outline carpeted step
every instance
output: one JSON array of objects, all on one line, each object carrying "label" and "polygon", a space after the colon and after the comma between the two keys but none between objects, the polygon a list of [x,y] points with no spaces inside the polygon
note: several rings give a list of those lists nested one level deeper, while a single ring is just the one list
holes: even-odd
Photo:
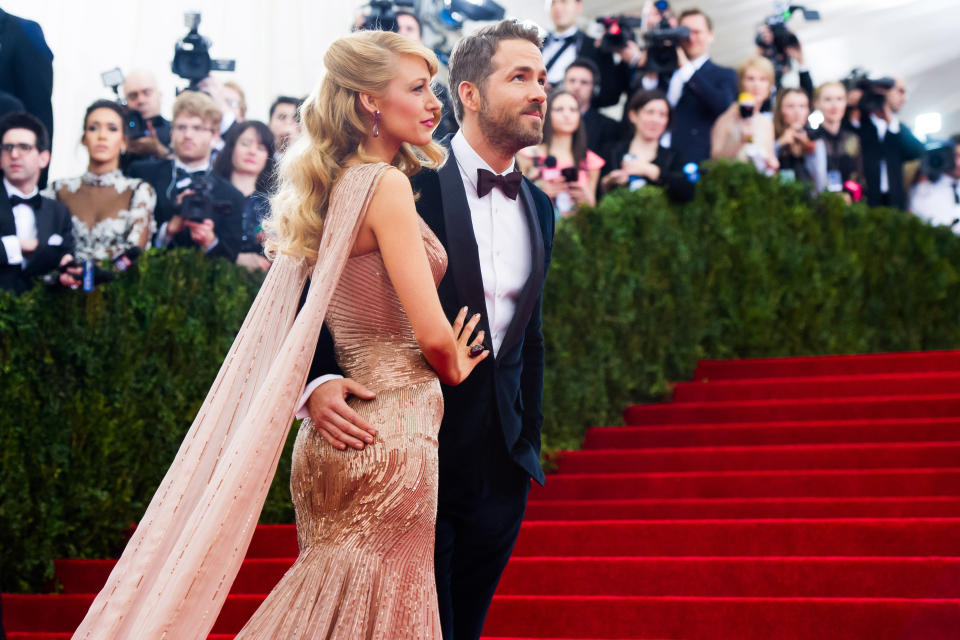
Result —
[{"label": "carpeted step", "polygon": [[675,386],[672,399],[674,403],[685,402],[723,402],[774,399],[831,398],[884,395],[889,396],[942,394],[956,393],[960,386],[960,372],[932,373],[923,373],[783,378],[769,378],[738,380],[713,380],[705,382],[683,382]]},{"label": "carpeted step", "polygon": [[[491,636],[515,635],[536,638],[567,637],[582,638],[667,637],[686,638],[735,638],[739,640],[809,640],[813,638],[869,638],[873,640],[912,638],[927,640],[956,639],[956,629],[960,627],[960,599],[784,598],[754,598],[659,596],[498,596],[494,598],[484,631]],[[24,623],[51,627],[42,631],[70,632],[78,625],[94,596],[90,594],[71,596],[4,595],[5,619],[10,632],[21,631]],[[263,596],[230,595],[212,632],[221,634],[236,633],[262,602]]]},{"label": "carpeted step", "polygon": [[960,418],[945,418],[797,421],[742,423],[741,422],[667,425],[657,426],[594,427],[587,431],[583,449],[622,449],[654,447],[802,444],[822,444],[943,441],[960,441]]},{"label": "carpeted step", "polygon": [[486,633],[496,635],[511,633],[546,638],[560,634],[572,637],[598,639],[650,635],[682,638],[686,640],[905,640],[956,640],[960,622],[960,600],[872,599],[806,599],[670,597],[502,596],[494,599],[485,628]]},{"label": "carpeted step", "polygon": [[498,595],[592,595],[633,596],[654,595],[753,597],[841,597],[960,598],[960,558],[790,557],[516,557],[508,564],[497,590]]},{"label": "carpeted step", "polygon": [[545,488],[534,484],[529,497],[534,500],[551,500],[685,498],[738,498],[779,497],[960,496],[960,468],[938,468],[931,469],[752,471],[668,472],[606,474],[555,474],[548,479]]},{"label": "carpeted step", "polygon": [[733,360],[703,360],[699,362],[693,377],[695,381],[705,380],[838,375],[861,375],[923,372],[960,372],[960,351],[913,352],[855,355],[794,357]]},{"label": "carpeted step", "polygon": [[793,420],[844,420],[894,418],[943,418],[960,416],[960,393],[947,395],[917,395],[892,397],[886,396],[828,399],[774,400],[753,401],[655,404],[629,406],[624,413],[625,423],[632,425],[652,425],[738,422],[763,422]]},{"label": "carpeted step", "polygon": [[748,470],[927,468],[953,467],[960,463],[960,442],[931,442],[927,443],[911,443],[800,445],[658,448],[618,450],[586,450],[562,452],[558,457],[558,473],[620,473],[662,471],[725,471]]},{"label": "carpeted step", "polygon": [[554,520],[627,520],[776,518],[864,518],[925,517],[960,517],[960,497],[824,498],[777,498],[651,499],[621,500],[533,500],[527,503],[525,521]]}]

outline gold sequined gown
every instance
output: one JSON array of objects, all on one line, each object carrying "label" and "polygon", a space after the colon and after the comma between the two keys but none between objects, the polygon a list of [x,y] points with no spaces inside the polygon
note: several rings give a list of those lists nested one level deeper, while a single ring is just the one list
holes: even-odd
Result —
[{"label": "gold sequined gown", "polygon": [[[438,481],[437,436],[443,412],[443,400],[438,379],[421,354],[406,315],[390,281],[379,251],[349,258],[327,312],[326,321],[334,337],[337,360],[345,375],[363,384],[376,394],[374,401],[351,400],[351,406],[379,430],[374,443],[361,450],[336,450],[322,439],[308,418],[302,423],[293,450],[291,484],[300,553],[298,558],[235,640],[396,640],[441,637],[433,564]],[[447,263],[445,249],[421,219],[421,230],[436,284],[441,280]]]}]

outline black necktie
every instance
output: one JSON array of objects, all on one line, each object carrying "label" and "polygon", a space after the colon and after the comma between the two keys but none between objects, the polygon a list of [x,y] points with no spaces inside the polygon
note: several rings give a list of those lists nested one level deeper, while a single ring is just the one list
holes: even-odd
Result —
[{"label": "black necktie", "polygon": [[479,168],[478,171],[477,192],[479,197],[484,197],[495,187],[499,187],[506,197],[515,200],[518,196],[522,180],[522,174],[516,170],[503,175],[499,175],[485,169]]},{"label": "black necktie", "polygon": [[38,193],[33,196],[26,199],[16,195],[11,195],[9,199],[11,207],[14,207],[18,205],[23,204],[30,206],[35,211],[40,208],[42,200],[41,195]]}]

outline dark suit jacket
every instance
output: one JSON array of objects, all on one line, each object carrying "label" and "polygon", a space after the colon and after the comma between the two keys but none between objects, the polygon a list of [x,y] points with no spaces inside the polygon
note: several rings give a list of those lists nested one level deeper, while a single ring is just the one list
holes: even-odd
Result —
[{"label": "dark suit jacket", "polygon": [[[654,184],[665,188],[669,197],[679,202],[685,202],[691,200],[695,194],[695,184],[691,182],[683,171],[684,160],[680,156],[676,149],[659,146],[653,162],[660,170],[660,178]],[[629,149],[631,140],[627,139],[609,147],[605,165],[602,169],[602,176],[621,167],[623,156]]]},{"label": "dark suit jacket", "polygon": [[595,109],[590,108],[581,117],[586,128],[587,142],[587,148],[601,156],[605,156],[609,147],[617,143],[625,137],[629,138],[622,123],[604,115]]},{"label": "dark suit jacket", "polygon": [[[439,437],[440,481],[444,493],[458,500],[484,493],[483,467],[474,444],[494,428],[502,432],[504,450],[515,463],[540,484],[545,480],[539,461],[543,384],[544,350],[541,326],[541,295],[552,252],[554,213],[549,197],[524,178],[520,196],[527,212],[531,233],[532,272],[518,300],[512,323],[506,333],[496,358],[488,357],[459,386],[443,386],[445,409]],[[463,305],[483,313],[478,329],[485,330],[485,347],[492,349],[477,247],[464,187],[453,152],[439,171],[424,169],[412,179],[419,213],[447,250],[449,266],[437,292],[448,318],[452,320]],[[311,379],[330,373],[342,373],[336,364],[331,337],[325,326],[310,371]]]},{"label": "dark suit jacket", "polygon": [[922,143],[918,141],[907,126],[901,122],[899,132],[894,134],[887,131],[881,143],[877,129],[870,117],[866,116],[862,120],[859,130],[860,135],[864,176],[866,184],[866,198],[869,206],[879,206],[883,204],[883,198],[880,188],[880,167],[882,159],[886,161],[888,181],[888,205],[907,210],[907,199],[903,181],[903,163],[921,157],[924,151]]},{"label": "dark suit jacket", "polygon": [[[738,84],[737,74],[734,70],[716,65],[709,58],[693,75],[684,86],[680,99],[673,110],[671,130],[671,148],[677,150],[685,162],[700,162],[710,158],[710,136],[712,127],[715,121],[736,99]],[[668,83],[660,88],[667,92]]]},{"label": "dark suit jacket", "polygon": [[52,53],[45,41],[41,27],[35,22],[12,15],[0,10],[0,90],[15,96],[23,103],[25,110],[39,118],[46,127],[52,139],[53,133],[53,118],[51,98],[53,83]]},{"label": "dark suit jacket", "polygon": [[[241,245],[242,227],[242,213],[244,205],[244,196],[224,178],[211,172],[210,175],[213,182],[213,198],[215,202],[224,204],[224,212],[215,210],[211,217],[214,223],[214,231],[218,239],[217,245],[209,251],[207,255],[224,257],[231,261],[235,261]],[[133,163],[128,171],[129,176],[141,178],[153,186],[157,196],[157,203],[154,213],[158,226],[170,220],[176,212],[176,204],[173,185],[173,160],[149,160]],[[170,246],[195,246],[190,237],[189,231],[185,229],[172,239]]]},{"label": "dark suit jacket", "polygon": [[[42,205],[35,212],[37,230],[38,248],[27,259],[27,266],[24,270],[21,264],[10,264],[4,246],[0,242],[0,288],[20,293],[30,289],[37,278],[57,268],[63,256],[74,251],[74,243],[71,214],[68,208],[60,202],[47,198],[42,198]],[[16,235],[15,219],[5,190],[0,181],[0,237]],[[60,244],[51,244],[51,239],[55,234],[60,236]]]}]

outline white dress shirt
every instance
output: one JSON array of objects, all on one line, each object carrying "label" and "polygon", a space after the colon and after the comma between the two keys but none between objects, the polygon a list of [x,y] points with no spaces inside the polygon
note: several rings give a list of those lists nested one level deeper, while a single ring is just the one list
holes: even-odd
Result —
[{"label": "white dress shirt", "polygon": [[[892,116],[889,123],[885,120],[872,113],[869,117],[876,128],[879,142],[882,143],[888,130],[892,134],[898,134],[900,129],[899,122],[896,116]],[[889,192],[889,179],[887,165],[885,159],[881,158],[880,163],[880,192],[885,194]]]},{"label": "white dress shirt", "polygon": [[[551,86],[558,87],[563,86],[566,69],[578,56],[576,43],[568,46],[554,63],[547,71],[547,81]],[[576,35],[578,30],[576,26],[573,26],[561,33],[549,35],[542,49],[542,57],[545,62],[549,62],[565,44],[565,38]]]},{"label": "white dress shirt", "polygon": [[[498,187],[482,198],[477,195],[477,170],[482,168],[496,173],[468,143],[461,130],[451,139],[451,147],[455,155],[463,182],[478,250],[479,262],[484,290],[485,310],[470,309],[469,314],[486,311],[494,357],[497,354],[515,313],[517,301],[532,270],[531,237],[526,215],[520,196],[515,200],[508,199]],[[341,376],[328,374],[308,382],[301,396],[296,417],[305,418],[309,416],[306,406],[307,401],[314,390],[326,382]],[[516,168],[513,164],[507,172]]]},{"label": "white dress shirt", "polygon": [[[26,204],[19,204],[12,208],[15,222],[16,235],[5,236],[1,238],[8,259],[8,263],[12,265],[19,264],[22,268],[26,268],[26,260],[22,254],[21,245],[21,240],[34,240],[38,236],[35,213],[32,207]],[[37,186],[28,194],[23,193],[4,178],[3,183],[8,197],[15,195],[28,200],[39,192]]]},{"label": "white dress shirt", "polygon": [[934,182],[924,180],[914,185],[910,192],[910,203],[909,208],[911,212],[935,225],[944,225],[953,227],[960,216],[960,181],[948,174],[943,174]]},{"label": "white dress shirt", "polygon": [[[530,231],[524,207],[519,196],[514,200],[508,199],[498,187],[482,198],[477,193],[478,168],[494,172],[469,144],[462,132],[458,132],[451,141],[451,147],[455,155],[464,185],[476,240],[483,283],[487,318],[490,329],[494,356],[496,356],[513,317],[519,296],[530,274],[532,264]],[[507,172],[514,170],[516,166],[512,165]],[[469,313],[484,311],[471,309]]]}]

